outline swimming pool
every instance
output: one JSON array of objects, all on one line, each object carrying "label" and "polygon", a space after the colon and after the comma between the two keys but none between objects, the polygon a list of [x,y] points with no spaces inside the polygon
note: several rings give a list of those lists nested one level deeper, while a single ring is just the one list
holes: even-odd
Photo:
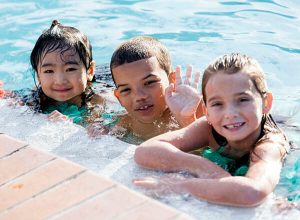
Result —
[{"label": "swimming pool", "polygon": [[[278,115],[289,119],[287,127],[283,126],[287,134],[297,148],[300,144],[299,136],[300,116],[299,111],[300,76],[297,72],[300,68],[299,55],[300,35],[299,28],[300,8],[294,0],[269,0],[227,1],[181,0],[165,1],[154,0],[142,1],[132,0],[46,1],[24,1],[16,0],[0,3],[0,79],[4,81],[5,89],[13,89],[30,88],[34,85],[29,67],[29,54],[39,34],[48,27],[53,19],[58,19],[64,24],[77,27],[89,36],[93,46],[94,58],[98,64],[109,63],[112,52],[118,44],[135,35],[150,35],[156,37],[166,44],[171,53],[173,65],[189,63],[202,70],[214,58],[225,53],[236,51],[249,54],[258,60],[267,74],[269,86],[276,98],[274,112]],[[0,131],[57,154],[79,163],[97,172],[110,177],[130,187],[143,192],[131,184],[131,178],[154,173],[139,168],[132,162],[133,146],[122,143],[111,137],[105,136],[98,140],[90,140],[81,127],[66,123],[51,123],[42,115],[34,115],[25,107],[8,107],[4,100],[0,100]],[[271,198],[261,206],[251,209],[232,208],[214,205],[199,201],[189,197],[172,196],[159,199],[198,219],[218,218],[232,219],[232,216],[242,219],[272,218],[277,219],[295,219],[299,212],[292,210],[274,216],[273,203],[276,196],[299,196],[300,190],[297,181],[293,181],[298,170],[296,161],[300,156],[300,152],[294,151],[289,157],[283,172],[283,177]]]}]

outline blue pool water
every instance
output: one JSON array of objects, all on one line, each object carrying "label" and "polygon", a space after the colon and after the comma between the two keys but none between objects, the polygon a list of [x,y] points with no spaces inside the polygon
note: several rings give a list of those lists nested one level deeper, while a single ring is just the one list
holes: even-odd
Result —
[{"label": "blue pool water", "polygon": [[[217,0],[213,1],[197,0],[148,0],[144,1],[134,0],[103,0],[69,1],[58,0],[52,1],[43,1],[16,0],[8,1],[0,0],[0,80],[4,81],[4,89],[13,89],[32,88],[34,84],[29,63],[29,56],[34,44],[41,32],[49,27],[53,19],[59,19],[62,24],[74,26],[87,34],[92,43],[94,58],[97,64],[109,63],[112,52],[120,43],[129,38],[138,35],[149,35],[157,38],[167,45],[170,51],[174,65],[181,65],[192,64],[197,70],[203,70],[208,63],[216,57],[229,52],[239,52],[248,54],[256,58],[261,64],[267,75],[269,87],[275,95],[274,113],[284,120],[288,120],[286,125],[281,125],[296,147],[300,147],[300,95],[300,76],[298,72],[300,68],[300,6],[298,0]],[[283,170],[281,180],[275,191],[275,195],[292,200],[300,196],[300,152],[295,150],[290,155]],[[96,163],[102,163],[94,158],[92,153],[85,154],[77,147],[60,149],[74,135],[71,131],[85,133],[79,128],[72,128],[69,133],[57,138],[49,139],[47,145],[51,151],[81,163],[95,170],[100,169]],[[24,110],[17,111],[15,118],[11,119],[8,108],[2,103],[2,110],[0,118],[0,131],[30,142],[43,144],[43,141],[36,140],[30,133],[23,133],[14,127],[24,128],[21,126],[32,121],[24,119]],[[183,205],[181,209],[196,218],[200,218],[200,212],[194,212]],[[242,213],[234,209],[226,209],[222,207],[216,207],[221,214],[235,212]],[[263,209],[257,209],[251,215],[254,219],[258,216],[262,217]],[[45,138],[49,128],[41,127],[45,130],[45,134],[39,133],[40,137]],[[208,211],[206,217],[217,216]],[[97,146],[87,140],[90,146]],[[107,142],[109,147],[115,142]],[[178,206],[176,198],[173,206]],[[290,215],[280,217],[290,219]],[[207,204],[205,208],[212,208]],[[271,210],[267,217],[272,215]],[[245,219],[251,219],[248,215]],[[127,168],[130,170],[138,168]]]}]

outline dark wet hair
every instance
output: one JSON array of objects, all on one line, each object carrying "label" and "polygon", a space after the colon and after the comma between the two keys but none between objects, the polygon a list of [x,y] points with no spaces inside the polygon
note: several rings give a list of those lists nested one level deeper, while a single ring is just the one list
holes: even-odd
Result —
[{"label": "dark wet hair", "polygon": [[249,76],[251,80],[262,97],[264,97],[268,91],[264,73],[262,69],[256,60],[246,55],[238,53],[231,53],[218,58],[207,67],[204,72],[202,80],[202,88],[203,100],[206,104],[206,95],[205,88],[209,80],[213,75],[221,73],[222,74],[234,74],[240,72],[242,72]]},{"label": "dark wet hair", "polygon": [[49,29],[42,33],[42,34],[38,39],[31,53],[30,58],[31,66],[38,75],[38,67],[41,61],[46,54],[55,51],[59,51],[62,57],[66,51],[73,50],[80,56],[80,60],[83,64],[85,66],[86,70],[89,69],[91,63],[93,59],[92,54],[92,46],[89,41],[86,35],[85,35],[77,29],[73,27],[69,26],[64,26],[60,24],[57,20],[53,20],[53,21]]},{"label": "dark wet hair", "polygon": [[[87,70],[88,70],[93,60],[92,53],[92,46],[86,35],[74,27],[61,25],[58,20],[53,20],[51,24],[50,28],[43,32],[38,39],[31,53],[30,58],[31,65],[34,71],[34,81],[35,79],[35,74],[38,74],[38,68],[44,56],[48,53],[56,51],[60,52],[62,60],[64,53],[70,50],[74,51],[74,54],[78,54],[81,61]],[[37,86],[33,99],[38,101],[35,102],[37,111],[43,111],[50,105],[55,101],[45,95],[40,86]],[[91,82],[89,81],[85,92],[81,95],[82,103],[81,105],[85,105],[90,98],[93,93],[91,86]]]},{"label": "dark wet hair", "polygon": [[160,66],[166,73],[168,75],[172,72],[171,64],[171,60],[170,55],[166,47],[161,42],[154,38],[149,36],[139,36],[130,39],[119,46],[114,52],[111,59],[110,66],[112,77],[115,83],[113,73],[113,69],[126,63],[129,63],[144,59],[150,58],[155,56],[157,59]]}]

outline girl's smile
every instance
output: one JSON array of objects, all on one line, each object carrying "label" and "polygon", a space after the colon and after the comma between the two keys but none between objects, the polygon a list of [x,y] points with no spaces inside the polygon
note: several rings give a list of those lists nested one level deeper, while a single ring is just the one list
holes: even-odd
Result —
[{"label": "girl's smile", "polygon": [[223,126],[224,128],[229,130],[230,131],[236,131],[242,128],[243,125],[245,125],[245,122],[238,122],[236,123],[228,124]]},{"label": "girl's smile", "polygon": [[70,49],[62,54],[59,50],[51,52],[45,54],[39,65],[38,78],[42,88],[43,92],[49,97],[57,101],[67,101],[71,102],[84,92],[87,86],[87,82],[92,76],[88,73],[83,64],[80,60],[79,55]]},{"label": "girl's smile", "polygon": [[226,138],[228,142],[242,142],[246,140],[254,138],[256,140],[260,132],[260,126],[263,115],[263,100],[260,94],[259,94],[250,78],[246,74],[240,73],[230,74],[218,73],[209,79],[205,88],[207,96],[207,101],[206,105],[207,111],[207,118],[217,132]]}]

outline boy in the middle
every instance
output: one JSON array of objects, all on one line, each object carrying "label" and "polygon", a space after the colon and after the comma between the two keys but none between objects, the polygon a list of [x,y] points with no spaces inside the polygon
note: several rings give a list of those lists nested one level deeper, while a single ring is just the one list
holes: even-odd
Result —
[{"label": "boy in the middle", "polygon": [[137,144],[160,134],[186,126],[202,115],[201,107],[200,103],[201,97],[197,90],[200,73],[196,73],[192,83],[191,84],[192,72],[192,66],[187,67],[186,78],[183,83],[181,76],[181,68],[176,66],[176,72],[172,72],[171,60],[167,48],[159,41],[154,38],[146,36],[140,36],[131,39],[120,45],[115,51],[112,56],[110,65],[111,73],[116,87],[114,94],[117,98],[122,106],[126,109],[127,114],[120,118],[113,127],[109,129],[109,134],[114,134],[124,141]]}]

